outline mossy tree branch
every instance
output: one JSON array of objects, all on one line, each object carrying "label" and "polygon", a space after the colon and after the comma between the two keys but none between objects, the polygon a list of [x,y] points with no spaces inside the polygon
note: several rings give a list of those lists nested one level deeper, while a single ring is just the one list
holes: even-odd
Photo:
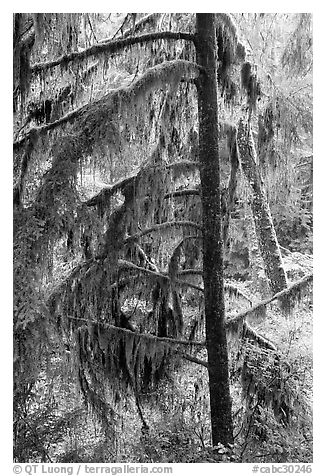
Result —
[{"label": "mossy tree branch", "polygon": [[144,44],[152,41],[163,40],[179,40],[194,41],[194,35],[186,32],[181,32],[165,31],[163,32],[157,32],[145,34],[138,36],[119,39],[93,45],[89,48],[78,52],[74,52],[60,57],[52,61],[41,63],[37,63],[31,66],[30,70],[32,74],[36,74],[43,73],[48,70],[60,65],[65,66],[69,63],[75,61],[81,61],[86,59],[89,57],[94,57],[104,53],[109,54],[114,54],[130,46],[138,44]]},{"label": "mossy tree branch", "polygon": [[201,225],[198,224],[191,221],[169,221],[171,222],[166,222],[159,224],[154,225],[151,227],[147,229],[143,230],[136,234],[128,237],[125,239],[126,243],[131,241],[135,241],[144,236],[151,233],[160,231],[165,229],[183,227],[191,227],[196,229],[199,231],[203,230],[202,229]]},{"label": "mossy tree branch", "polygon": [[[45,125],[31,130],[20,140],[14,143],[14,150],[18,152],[33,136],[33,141],[37,141],[38,137],[68,122],[74,122],[76,132],[74,136],[67,136],[67,140],[61,140],[62,144],[60,154],[64,157],[81,157],[92,152],[94,145],[98,142],[101,137],[105,138],[111,130],[111,136],[116,136],[116,132],[113,119],[118,114],[122,107],[129,107],[137,102],[139,97],[143,97],[150,92],[156,89],[164,87],[172,82],[177,83],[183,78],[190,78],[198,75],[200,68],[195,63],[183,60],[175,60],[162,63],[149,69],[137,80],[132,84],[127,87],[121,87],[114,91],[107,94],[100,99],[73,111],[57,121]],[[24,176],[22,173],[20,180],[24,181]],[[25,167],[25,173],[27,172],[27,161]],[[31,149],[27,158],[31,156]],[[71,146],[74,149],[72,153]],[[23,187],[19,184],[20,189]]]},{"label": "mossy tree branch", "polygon": [[294,294],[299,290],[304,288],[311,284],[313,277],[313,273],[305,276],[285,289],[277,293],[270,298],[261,301],[252,307],[234,317],[226,322],[226,327],[229,328],[233,326],[237,326],[247,317],[256,315],[264,311],[266,305],[278,299],[281,300],[286,298]]}]

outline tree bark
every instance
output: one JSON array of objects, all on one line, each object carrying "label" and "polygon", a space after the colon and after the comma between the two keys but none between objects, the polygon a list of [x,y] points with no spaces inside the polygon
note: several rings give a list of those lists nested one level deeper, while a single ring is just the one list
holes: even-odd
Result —
[{"label": "tree bark", "polygon": [[278,292],[287,287],[287,279],[279,246],[272,219],[264,184],[257,162],[257,156],[250,126],[241,119],[239,123],[238,132],[238,146],[242,169],[253,191],[253,199],[251,205],[254,218],[256,232],[267,276],[270,281],[271,287],[273,294]]},{"label": "tree bark", "polygon": [[231,401],[229,385],[228,356],[225,323],[225,316],[223,278],[223,244],[221,224],[220,185],[219,155],[218,150],[218,121],[216,45],[215,18],[214,14],[197,14],[197,36],[196,40],[197,60],[198,64],[205,68],[205,73],[201,75],[198,85],[199,143],[201,190],[203,217],[203,274],[205,305],[206,337],[208,360],[212,438],[213,447],[220,443],[225,445],[233,442],[233,431]]}]

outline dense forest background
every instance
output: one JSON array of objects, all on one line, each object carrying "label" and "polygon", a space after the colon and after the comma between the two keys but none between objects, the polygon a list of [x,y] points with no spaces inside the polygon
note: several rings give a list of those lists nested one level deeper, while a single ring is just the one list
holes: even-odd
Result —
[{"label": "dense forest background", "polygon": [[[312,198],[313,176],[312,128],[312,28],[310,14],[216,14],[206,18],[190,14],[15,14],[13,24],[14,202],[14,460],[21,462],[312,462]],[[216,101],[216,169],[205,169],[209,147],[206,105],[212,110]],[[211,251],[218,266],[217,295],[207,292],[211,283],[207,256]],[[211,21],[213,32],[206,57],[202,21]],[[218,90],[211,102],[204,101],[212,76]],[[213,386],[221,362],[229,371],[220,375],[222,391]],[[207,309],[215,309],[221,326],[215,329]],[[227,362],[224,353],[223,335],[227,341]],[[211,236],[209,223],[217,224]]]}]

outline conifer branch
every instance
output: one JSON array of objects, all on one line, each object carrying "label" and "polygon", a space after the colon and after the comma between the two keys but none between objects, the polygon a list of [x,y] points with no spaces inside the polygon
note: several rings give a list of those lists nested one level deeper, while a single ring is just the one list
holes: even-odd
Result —
[{"label": "conifer branch", "polygon": [[128,242],[138,240],[139,238],[151,233],[159,231],[170,228],[187,227],[192,227],[200,231],[202,230],[202,226],[198,224],[191,221],[169,221],[171,222],[166,222],[159,224],[153,225],[153,226],[138,233],[130,236],[126,238],[125,242],[127,243]]},{"label": "conifer branch", "polygon": [[64,66],[73,61],[81,61],[86,59],[89,57],[94,57],[101,54],[114,54],[130,46],[138,44],[143,44],[151,41],[164,40],[179,40],[194,41],[194,35],[186,32],[163,31],[161,32],[148,33],[138,36],[119,39],[115,40],[111,40],[105,43],[100,43],[93,45],[89,48],[76,52],[64,55],[54,60],[41,63],[37,63],[31,66],[30,70],[32,74],[39,74],[60,65]]},{"label": "conifer branch", "polygon": [[264,337],[262,336],[258,333],[245,321],[243,325],[242,336],[242,338],[247,338],[257,343],[260,347],[275,351],[277,350],[275,345]]},{"label": "conifer branch", "polygon": [[[198,168],[199,163],[191,161],[180,161],[169,164],[159,165],[155,165],[149,164],[136,171],[129,176],[117,182],[112,185],[105,187],[98,193],[84,203],[89,207],[95,206],[101,203],[105,203],[113,194],[122,189],[129,184],[138,177],[139,174],[144,174],[147,170],[158,169],[163,169],[184,168],[191,167]],[[193,193],[190,189],[188,194],[199,194],[199,191],[194,190]],[[166,194],[164,198],[168,198],[168,194]],[[171,195],[177,193],[173,191]],[[187,192],[186,191],[177,191],[180,192]]]},{"label": "conifer branch", "polygon": [[170,344],[190,346],[205,347],[207,343],[196,341],[191,341],[183,339],[178,339],[167,337],[160,337],[152,334],[136,332],[130,330],[125,328],[112,325],[101,322],[93,321],[83,318],[79,318],[71,316],[67,316],[68,319],[87,323],[96,324],[105,328],[106,329],[118,330],[128,335],[135,335],[141,338],[152,340],[159,342],[172,343]]},{"label": "conifer branch", "polygon": [[[86,127],[88,118],[95,116],[96,120],[97,113],[103,109],[110,111],[114,103],[119,103],[129,105],[135,102],[138,97],[164,85],[168,84],[172,81],[177,82],[184,78],[190,78],[199,74],[200,68],[196,63],[184,60],[171,60],[159,64],[146,70],[142,76],[129,86],[117,88],[116,90],[110,92],[98,100],[80,107],[69,113],[57,120],[39,127],[35,127],[19,140],[14,142],[14,151],[19,151],[25,144],[31,135],[36,136],[40,136],[68,122],[81,121],[81,128]],[[104,122],[99,116],[99,126]]]},{"label": "conifer branch", "polygon": [[258,303],[252,307],[234,317],[226,322],[226,328],[232,328],[233,326],[237,327],[241,321],[244,322],[244,319],[248,316],[264,310],[265,306],[275,300],[285,298],[289,296],[299,290],[303,287],[312,282],[313,278],[313,273],[305,276],[285,289],[277,293],[273,296]]},{"label": "conifer branch", "polygon": [[179,355],[186,360],[190,361],[190,362],[198,364],[203,366],[207,368],[208,366],[208,365],[207,361],[205,361],[189,354],[182,352],[180,352],[176,351],[181,354]]},{"label": "conifer branch", "polygon": [[81,115],[83,111],[87,109],[87,105],[86,105],[72,111],[68,113],[62,117],[54,121],[44,125],[36,127],[31,128],[25,136],[18,140],[13,143],[13,150],[18,151],[30,138],[35,137],[39,137],[52,130],[58,127],[67,123],[72,122],[76,119]]}]

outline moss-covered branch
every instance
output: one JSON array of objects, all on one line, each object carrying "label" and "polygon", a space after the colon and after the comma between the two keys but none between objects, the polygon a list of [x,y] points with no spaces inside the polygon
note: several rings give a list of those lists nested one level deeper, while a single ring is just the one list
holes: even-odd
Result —
[{"label": "moss-covered branch", "polygon": [[14,142],[13,146],[14,152],[19,151],[20,148],[25,145],[28,140],[32,137],[39,137],[52,130],[67,123],[72,123],[76,119],[82,114],[83,110],[87,109],[87,106],[83,106],[72,111],[57,120],[41,126],[31,128],[25,136],[18,140]]},{"label": "moss-covered branch", "polygon": [[[152,269],[139,266],[129,261],[120,259],[118,261],[118,265],[121,270],[125,269],[129,270],[133,270],[137,272],[153,276],[157,278],[162,281],[170,282],[170,278],[167,274],[161,273]],[[175,283],[181,286],[190,287],[199,291],[203,293],[205,289],[192,283],[187,282],[176,278]]]},{"label": "moss-covered branch", "polygon": [[105,187],[97,194],[90,199],[85,203],[88,207],[95,206],[99,204],[103,204],[107,202],[113,194],[121,190],[128,185],[137,178],[139,172],[138,171],[125,178],[116,182],[113,185]]},{"label": "moss-covered branch", "polygon": [[[88,200],[85,204],[90,207],[95,206],[101,203],[106,203],[113,194],[122,189],[136,179],[140,173],[144,173],[146,170],[150,170],[160,168],[172,169],[181,168],[198,168],[198,163],[189,161],[183,161],[185,162],[178,161],[170,164],[158,165],[149,165],[133,173],[129,176],[123,179],[118,181],[112,185],[105,187],[98,193]],[[192,195],[199,195],[199,191],[194,189],[195,190],[185,190],[173,192],[166,194],[164,198],[166,199],[173,196]]]},{"label": "moss-covered branch", "polygon": [[[114,91],[107,94],[100,99],[73,111],[57,121],[32,130],[22,139],[14,143],[14,148],[17,152],[28,143],[32,136],[35,144],[38,137],[68,122],[74,122],[75,126],[75,135],[67,137],[67,141],[62,138],[60,148],[58,143],[56,147],[60,149],[60,156],[68,158],[74,155],[74,159],[91,153],[95,145],[102,139],[103,141],[107,138],[107,144],[111,141],[117,141],[117,135],[116,118],[121,112],[123,108],[128,108],[136,103],[139,97],[144,97],[153,90],[164,87],[171,82],[178,83],[182,77],[188,78],[199,75],[199,67],[194,63],[183,60],[175,60],[162,63],[154,67],[150,68],[136,81],[127,87],[121,87]],[[32,151],[29,151],[29,158]],[[27,171],[27,162],[25,168]]]},{"label": "moss-covered branch", "polygon": [[143,230],[136,234],[128,237],[126,240],[126,242],[134,241],[148,234],[171,228],[176,228],[191,227],[196,229],[199,231],[203,230],[202,229],[201,225],[198,224],[191,221],[169,221],[171,222],[166,222],[159,224],[154,225],[151,227],[147,229]]},{"label": "moss-covered branch", "polygon": [[189,354],[188,353],[180,352],[181,357],[193,363],[195,363],[203,366],[207,368],[208,366],[207,361],[205,361]]},{"label": "moss-covered branch", "polygon": [[243,322],[246,317],[258,315],[264,313],[266,305],[278,299],[282,302],[286,299],[291,299],[291,296],[294,297],[313,282],[313,275],[309,274],[291,285],[285,289],[277,293],[273,296],[258,303],[252,307],[234,317],[226,322],[226,327],[230,328],[233,326],[238,327],[239,323]]},{"label": "moss-covered branch", "polygon": [[69,63],[75,61],[81,61],[90,57],[94,57],[103,54],[114,54],[130,46],[138,44],[144,44],[152,41],[163,40],[179,40],[194,41],[194,35],[186,32],[181,32],[165,31],[161,32],[147,33],[139,36],[113,40],[103,43],[99,43],[81,51],[71,53],[60,57],[54,60],[42,63],[37,63],[31,66],[31,73],[36,74],[46,71],[56,66],[61,65],[65,66]]},{"label": "moss-covered branch", "polygon": [[273,351],[277,350],[275,345],[264,337],[258,333],[245,321],[243,325],[242,336],[244,338],[246,338],[252,341],[253,341],[259,345],[259,347],[268,349]]},{"label": "moss-covered branch", "polygon": [[119,332],[125,333],[127,335],[135,335],[141,338],[159,342],[171,343],[171,344],[191,346],[205,347],[205,342],[191,341],[182,339],[178,339],[167,337],[159,337],[151,334],[135,332],[128,329],[94,321],[91,321],[87,319],[82,318],[78,318],[71,316],[67,316],[69,319],[82,322],[88,323],[92,322],[106,329],[119,330]]},{"label": "moss-covered branch", "polygon": [[[176,83],[183,78],[190,78],[199,74],[200,67],[194,63],[184,60],[173,60],[164,62],[147,70],[141,77],[129,86],[119,88],[107,94],[97,101],[83,106],[67,114],[58,120],[40,127],[35,127],[22,138],[14,143],[14,151],[18,151],[25,143],[29,139],[30,135],[42,135],[68,122],[71,123],[82,118],[86,122],[87,118],[103,108],[107,108],[122,101],[126,104],[135,102],[139,96],[148,93],[157,88],[162,87],[172,82]],[[100,123],[102,118],[98,118]]]}]

